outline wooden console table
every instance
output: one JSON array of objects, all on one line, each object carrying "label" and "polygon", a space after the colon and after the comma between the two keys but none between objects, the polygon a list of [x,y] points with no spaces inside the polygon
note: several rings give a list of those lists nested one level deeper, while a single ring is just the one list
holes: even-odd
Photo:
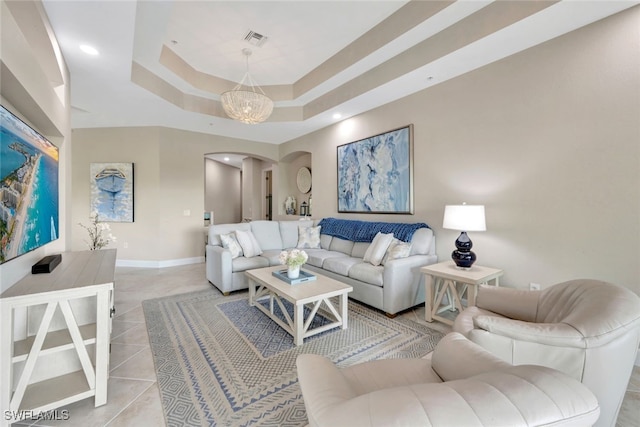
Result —
[{"label": "wooden console table", "polygon": [[[0,425],[6,426],[25,417],[36,416],[41,412],[51,410],[88,397],[95,396],[95,407],[103,405],[107,402],[107,388],[116,249],[63,253],[61,262],[52,273],[28,275],[0,295],[0,406],[3,410]],[[93,358],[86,349],[93,345]]]},{"label": "wooden console table", "polygon": [[[503,274],[503,270],[475,265],[467,269],[457,268],[453,260],[421,267],[421,272],[426,275],[425,282],[425,320],[431,323],[434,319],[453,326],[453,321],[439,315],[443,311],[448,310],[462,312],[462,299],[466,292],[467,306],[474,306],[476,298],[478,285],[493,282],[494,286],[499,286],[499,279]],[[443,298],[447,294],[448,304],[442,304]]]}]

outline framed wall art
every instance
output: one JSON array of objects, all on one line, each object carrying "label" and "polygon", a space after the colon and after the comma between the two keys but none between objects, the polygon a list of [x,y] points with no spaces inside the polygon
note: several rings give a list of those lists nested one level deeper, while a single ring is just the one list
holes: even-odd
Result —
[{"label": "framed wall art", "polygon": [[337,147],[337,179],[338,213],[368,213],[413,214],[413,125],[409,125],[364,139],[346,144]]},{"label": "framed wall art", "polygon": [[100,221],[109,222],[134,222],[134,163],[90,163],[90,169],[91,191],[91,212],[97,212]]}]

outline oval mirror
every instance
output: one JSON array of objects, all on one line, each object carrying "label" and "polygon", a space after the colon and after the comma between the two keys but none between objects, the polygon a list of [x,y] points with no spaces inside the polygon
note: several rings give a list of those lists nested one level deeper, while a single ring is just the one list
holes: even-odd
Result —
[{"label": "oval mirror", "polygon": [[305,167],[301,167],[297,173],[297,186],[299,191],[304,194],[308,193],[311,189],[311,173],[309,168]]}]

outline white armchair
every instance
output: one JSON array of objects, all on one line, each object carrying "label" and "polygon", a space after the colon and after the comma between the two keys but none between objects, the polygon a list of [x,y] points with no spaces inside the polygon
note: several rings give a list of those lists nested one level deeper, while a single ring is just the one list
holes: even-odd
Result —
[{"label": "white armchair", "polygon": [[601,414],[596,426],[615,426],[617,417],[634,364],[640,340],[640,298],[628,289],[600,281],[583,279],[564,282],[540,291],[517,290],[512,288],[481,286],[477,293],[476,306],[466,308],[456,319],[453,329],[512,365],[531,364],[546,366],[559,370],[582,382],[595,394],[600,404]]},{"label": "white armchair", "polygon": [[420,359],[391,359],[366,362],[339,369],[329,360],[321,356],[310,354],[298,355],[297,370],[310,427],[330,426],[371,427],[404,426],[490,426],[494,427],[575,426],[592,426],[599,414],[598,402],[588,388],[563,373],[542,366],[512,366],[456,333],[450,333],[439,342],[431,357]]}]

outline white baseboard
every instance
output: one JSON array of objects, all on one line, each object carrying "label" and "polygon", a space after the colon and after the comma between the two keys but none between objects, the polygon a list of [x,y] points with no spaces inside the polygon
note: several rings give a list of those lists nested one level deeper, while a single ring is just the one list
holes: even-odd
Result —
[{"label": "white baseboard", "polygon": [[185,265],[203,263],[205,260],[204,256],[199,257],[195,257],[170,260],[158,261],[136,260],[116,260],[116,267],[127,267],[150,268],[164,268]]}]

